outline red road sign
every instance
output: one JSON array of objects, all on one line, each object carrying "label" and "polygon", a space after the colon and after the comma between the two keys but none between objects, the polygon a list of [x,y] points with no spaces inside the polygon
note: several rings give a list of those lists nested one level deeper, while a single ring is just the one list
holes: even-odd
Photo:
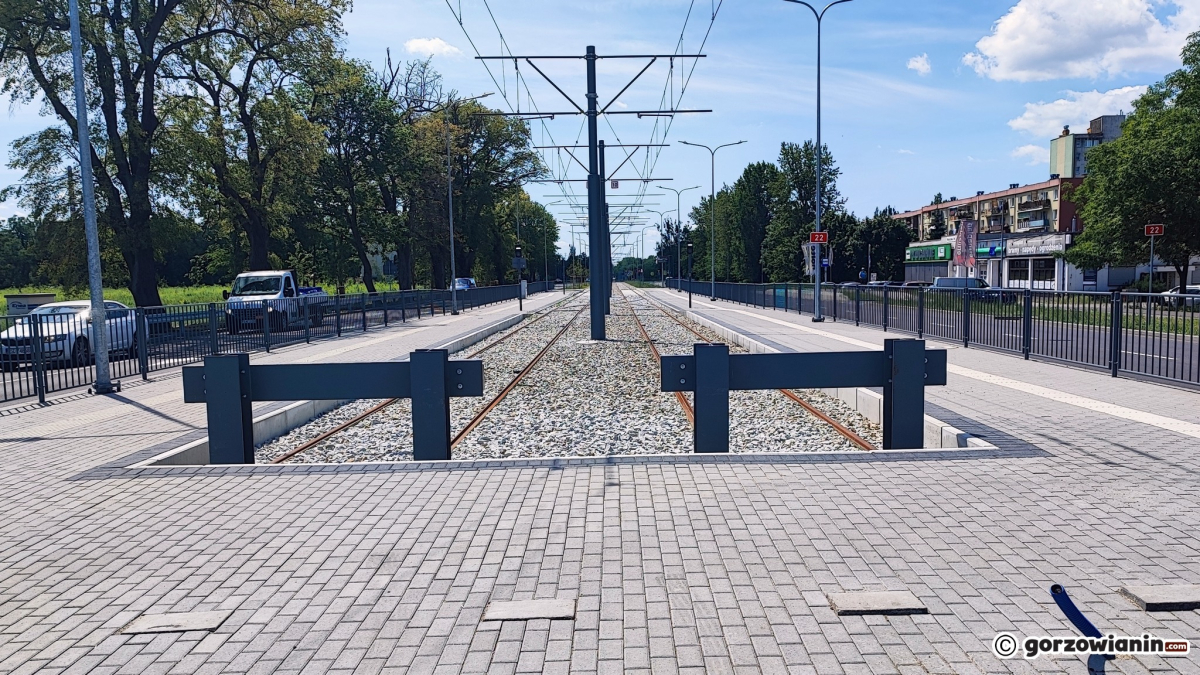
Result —
[{"label": "red road sign", "polygon": [[1165,232],[1165,225],[1161,224],[1150,224],[1145,226],[1145,235],[1150,237],[1159,236],[1163,236]]},{"label": "red road sign", "polygon": [[821,232],[810,232],[810,243],[824,244],[828,244],[828,232],[823,231]]}]

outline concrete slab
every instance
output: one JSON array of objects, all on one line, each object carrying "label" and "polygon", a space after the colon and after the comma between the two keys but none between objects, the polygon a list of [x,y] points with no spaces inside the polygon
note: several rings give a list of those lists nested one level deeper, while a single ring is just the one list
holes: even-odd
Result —
[{"label": "concrete slab", "polygon": [[232,614],[232,610],[221,611],[151,614],[144,615],[127,624],[120,632],[125,634],[181,632],[205,630],[210,631],[216,629]]},{"label": "concrete slab", "polygon": [[552,599],[524,600],[518,601],[493,602],[489,604],[483,617],[482,621],[493,621],[547,619],[575,619],[576,599],[566,599],[556,598]]},{"label": "concrete slab", "polygon": [[889,592],[868,592],[834,593],[828,594],[830,606],[839,615],[889,615],[922,614],[928,613],[927,606],[909,591],[891,591]]},{"label": "concrete slab", "polygon": [[1145,611],[1149,612],[1160,611],[1186,611],[1200,609],[1200,585],[1147,585],[1145,586],[1129,586],[1120,588],[1119,593],[1129,599]]}]

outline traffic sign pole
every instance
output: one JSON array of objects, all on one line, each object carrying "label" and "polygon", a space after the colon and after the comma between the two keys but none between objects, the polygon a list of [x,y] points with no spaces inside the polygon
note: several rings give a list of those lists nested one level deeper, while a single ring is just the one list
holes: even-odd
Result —
[{"label": "traffic sign pole", "polygon": [[1165,233],[1165,225],[1161,224],[1149,224],[1145,226],[1145,233],[1150,239],[1150,258],[1149,275],[1147,289],[1147,293],[1153,293],[1154,253],[1155,239]]}]

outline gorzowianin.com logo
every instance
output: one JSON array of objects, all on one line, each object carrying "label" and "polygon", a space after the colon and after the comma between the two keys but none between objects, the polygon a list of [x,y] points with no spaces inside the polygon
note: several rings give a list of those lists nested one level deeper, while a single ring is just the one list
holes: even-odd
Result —
[{"label": "gorzowianin.com logo", "polygon": [[1041,655],[1078,654],[1134,655],[1187,655],[1191,649],[1188,640],[1160,638],[1146,634],[1139,636],[1073,637],[1031,636],[1021,639],[1011,633],[1003,632],[997,634],[993,640],[992,647],[994,654],[1001,659],[1008,659],[1020,656],[1026,659],[1034,659]]}]

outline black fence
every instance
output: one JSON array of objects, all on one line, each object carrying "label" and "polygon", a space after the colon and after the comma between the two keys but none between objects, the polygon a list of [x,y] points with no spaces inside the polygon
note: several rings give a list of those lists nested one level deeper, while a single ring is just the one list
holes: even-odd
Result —
[{"label": "black fence", "polygon": [[[106,311],[112,379],[146,376],[150,372],[198,362],[208,355],[267,351],[285,345],[339,337],[453,311],[453,294],[461,311],[517,298],[520,290],[516,284],[457,290],[415,290],[352,295],[314,296],[244,303],[228,302],[175,305],[131,309],[109,302]],[[35,396],[43,403],[48,393],[89,385],[95,380],[91,327],[86,306],[57,307],[22,316],[0,316],[0,403]],[[528,293],[553,289],[552,283],[529,284]]]},{"label": "black fence", "polygon": [[[966,347],[980,347],[1103,369],[1113,376],[1130,375],[1180,384],[1200,385],[1200,295],[1140,293],[1064,292],[1017,289],[945,289],[859,285],[822,285],[821,308],[826,318],[959,343]],[[702,296],[710,296],[752,306],[812,314],[816,299],[812,284],[756,284],[716,283],[670,279],[668,286]]]}]

